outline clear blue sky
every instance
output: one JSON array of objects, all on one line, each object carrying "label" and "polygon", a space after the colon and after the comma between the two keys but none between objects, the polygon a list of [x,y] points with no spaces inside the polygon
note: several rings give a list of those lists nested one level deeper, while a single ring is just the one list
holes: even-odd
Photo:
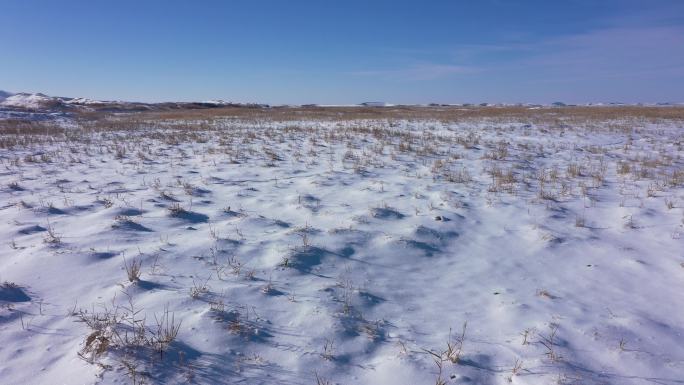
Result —
[{"label": "clear blue sky", "polygon": [[269,0],[253,1],[200,1],[0,0],[0,89],[92,98],[149,101],[218,99],[275,103],[354,103],[377,100],[400,103],[457,102],[501,102],[684,101],[684,0],[580,0],[324,1]]}]

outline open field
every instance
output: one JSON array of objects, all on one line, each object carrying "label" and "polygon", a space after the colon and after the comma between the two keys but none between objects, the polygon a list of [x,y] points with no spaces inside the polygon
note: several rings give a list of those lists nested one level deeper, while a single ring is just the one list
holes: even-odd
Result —
[{"label": "open field", "polygon": [[230,108],[156,111],[127,114],[84,113],[58,121],[0,120],[0,384],[183,384],[587,384],[684,384],[684,107],[574,107],[570,108],[474,107],[310,108]]}]

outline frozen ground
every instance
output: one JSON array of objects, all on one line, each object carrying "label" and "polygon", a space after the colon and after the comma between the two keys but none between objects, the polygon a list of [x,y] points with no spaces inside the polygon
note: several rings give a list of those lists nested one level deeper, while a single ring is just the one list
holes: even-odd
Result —
[{"label": "frozen ground", "polygon": [[[74,129],[64,135],[0,138],[0,237],[0,384],[176,383],[297,384],[684,384],[684,167],[684,126],[681,121],[481,119],[447,123],[427,120],[347,120],[164,122],[126,131],[91,132]],[[140,262],[140,278],[126,276]]]}]

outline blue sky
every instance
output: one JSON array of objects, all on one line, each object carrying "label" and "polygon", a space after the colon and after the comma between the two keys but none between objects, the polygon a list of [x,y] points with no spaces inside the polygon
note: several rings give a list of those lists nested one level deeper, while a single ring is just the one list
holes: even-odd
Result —
[{"label": "blue sky", "polygon": [[0,0],[0,89],[94,98],[152,101],[217,99],[274,103],[355,103],[371,100],[405,103],[513,102],[684,101],[684,0],[604,0],[354,1],[210,1],[99,1]]}]

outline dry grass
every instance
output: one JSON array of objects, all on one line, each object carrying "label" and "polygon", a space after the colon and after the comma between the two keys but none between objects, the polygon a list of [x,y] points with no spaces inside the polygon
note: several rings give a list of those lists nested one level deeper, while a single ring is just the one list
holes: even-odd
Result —
[{"label": "dry grass", "polygon": [[684,120],[684,107],[643,107],[639,106],[573,107],[554,108],[550,107],[533,108],[522,106],[492,107],[470,106],[416,107],[412,106],[397,106],[392,107],[276,107],[265,109],[230,107],[225,108],[142,112],[136,115],[140,120],[194,120],[218,118],[257,119],[279,121],[389,119],[400,120],[432,120],[453,122],[470,119],[513,119],[518,121],[537,120],[552,122],[568,119],[574,121],[588,120],[651,119]]},{"label": "dry grass", "polygon": [[[232,107],[205,109],[175,109],[163,111],[149,111],[122,113],[90,112],[80,113],[77,117],[78,125],[89,131],[96,132],[126,131],[146,126],[151,122],[158,124],[182,122],[193,124],[173,125],[184,130],[204,131],[212,129],[217,120],[275,121],[280,122],[309,120],[328,121],[377,120],[397,121],[402,120],[428,120],[444,122],[461,122],[465,120],[515,121],[539,124],[543,123],[562,128],[567,125],[582,122],[637,120],[652,122],[667,120],[684,120],[684,107],[603,106],[599,107],[567,107],[559,108],[543,107],[533,108],[521,106],[493,107],[467,106],[420,107],[410,106],[391,107],[284,107],[262,108]],[[0,120],[0,135],[69,135],[72,130],[47,121],[29,121],[17,119]]]},{"label": "dry grass", "polygon": [[139,282],[142,271],[141,270],[142,264],[142,260],[138,259],[134,259],[129,263],[126,259],[124,255],[122,255],[123,260],[124,264],[124,267],[126,271],[129,282],[134,283]]}]

